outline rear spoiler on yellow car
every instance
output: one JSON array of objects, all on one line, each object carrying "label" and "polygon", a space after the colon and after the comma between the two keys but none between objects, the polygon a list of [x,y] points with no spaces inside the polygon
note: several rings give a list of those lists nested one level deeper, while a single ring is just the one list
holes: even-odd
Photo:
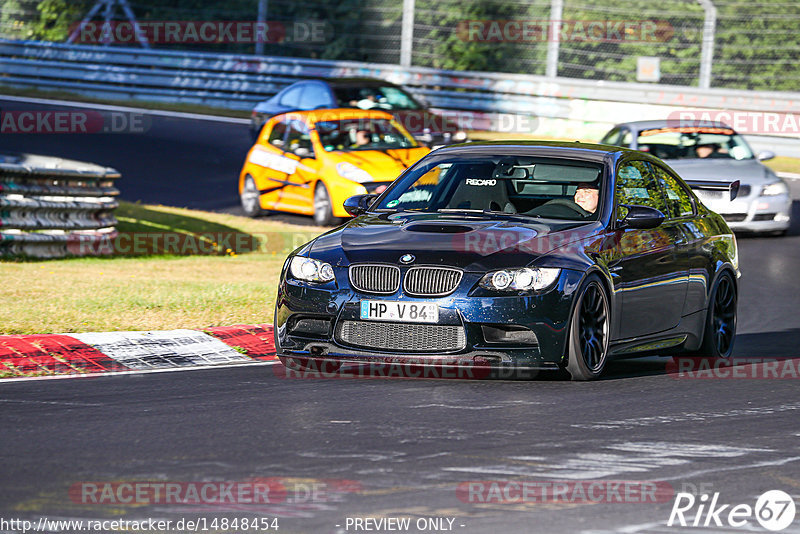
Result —
[{"label": "rear spoiler on yellow car", "polygon": [[685,180],[686,184],[688,185],[693,189],[720,191],[728,191],[730,194],[730,200],[733,201],[738,195],[740,185],[740,181],[738,180],[731,182],[718,181],[700,180]]}]

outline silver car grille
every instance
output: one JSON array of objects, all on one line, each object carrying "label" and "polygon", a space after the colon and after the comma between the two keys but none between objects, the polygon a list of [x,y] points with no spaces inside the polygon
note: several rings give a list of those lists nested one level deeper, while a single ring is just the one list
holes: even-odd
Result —
[{"label": "silver car grille", "polygon": [[398,290],[400,283],[400,270],[398,266],[375,264],[365,264],[363,265],[352,265],[349,269],[349,276],[351,285],[358,291],[380,294],[393,294]]},{"label": "silver car grille", "polygon": [[387,351],[414,352],[436,352],[462,350],[466,345],[466,339],[463,327],[459,326],[401,323],[351,321],[342,321],[337,329],[337,340],[344,344],[359,347]]},{"label": "silver car grille", "polygon": [[405,276],[404,283],[404,290],[406,294],[414,296],[443,296],[453,292],[457,287],[461,280],[463,273],[461,270],[444,267],[426,267],[413,267],[408,270]]}]

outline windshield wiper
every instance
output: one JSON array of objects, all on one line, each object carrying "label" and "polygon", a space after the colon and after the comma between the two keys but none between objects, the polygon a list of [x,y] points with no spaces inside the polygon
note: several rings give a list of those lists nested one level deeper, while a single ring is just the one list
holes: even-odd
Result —
[{"label": "windshield wiper", "polygon": [[443,208],[436,211],[440,213],[463,213],[471,215],[473,214],[478,215],[482,215],[488,217],[500,217],[520,219],[529,219],[542,218],[538,215],[530,215],[515,213],[510,213],[499,211],[487,210],[469,209],[447,208]]}]

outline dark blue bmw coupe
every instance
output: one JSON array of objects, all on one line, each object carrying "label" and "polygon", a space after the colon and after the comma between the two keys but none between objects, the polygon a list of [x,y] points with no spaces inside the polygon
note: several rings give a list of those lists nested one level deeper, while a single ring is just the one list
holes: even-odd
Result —
[{"label": "dark blue bmw coupe", "polygon": [[[684,181],[662,161],[645,153],[611,146],[574,143],[505,142],[464,144],[436,150],[408,169],[381,195],[362,195],[348,199],[344,206],[355,218],[294,251],[285,262],[278,290],[274,324],[278,356],[285,365],[302,368],[323,362],[330,365],[408,360],[420,365],[439,365],[443,362],[508,370],[565,369],[575,381],[598,378],[610,357],[689,352],[717,358],[731,355],[736,327],[738,263],[736,239],[722,218],[701,203]],[[692,182],[692,187],[726,188],[734,198],[737,184]]]}]

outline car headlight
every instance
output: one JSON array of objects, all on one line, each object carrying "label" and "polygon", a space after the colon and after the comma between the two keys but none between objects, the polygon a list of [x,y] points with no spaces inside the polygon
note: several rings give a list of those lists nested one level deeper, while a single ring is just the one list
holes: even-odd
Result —
[{"label": "car headlight", "polygon": [[560,273],[560,269],[556,268],[526,268],[517,269],[510,269],[491,272],[484,276],[478,284],[483,288],[496,291],[518,291],[533,290],[537,291],[545,289],[551,286],[557,279]]},{"label": "car headlight", "polygon": [[453,134],[452,139],[455,141],[463,141],[467,139],[467,133],[464,131],[458,131]]},{"label": "car headlight", "polygon": [[330,264],[309,258],[296,256],[292,258],[290,265],[290,272],[292,276],[298,279],[311,282],[331,282],[334,278],[334,272]]},{"label": "car headlight", "polygon": [[375,181],[371,174],[364,170],[348,162],[341,162],[336,165],[337,174],[346,179],[361,183]]},{"label": "car headlight", "polygon": [[785,182],[779,181],[764,186],[761,193],[761,196],[775,196],[787,194],[789,193],[789,189]]}]

